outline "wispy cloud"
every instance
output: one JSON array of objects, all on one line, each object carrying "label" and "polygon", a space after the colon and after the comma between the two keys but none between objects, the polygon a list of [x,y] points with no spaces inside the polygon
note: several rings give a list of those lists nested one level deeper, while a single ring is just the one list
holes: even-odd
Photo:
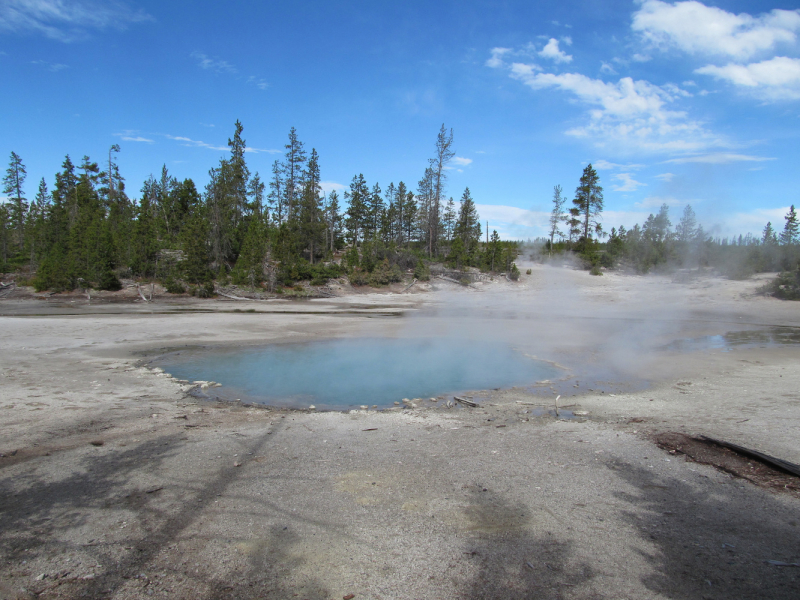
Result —
[{"label": "wispy cloud", "polygon": [[666,204],[669,208],[680,207],[684,206],[688,204],[697,205],[702,203],[701,201],[697,200],[688,201],[684,199],[680,199],[669,196],[649,196],[640,202],[635,203],[636,207],[647,209],[650,208],[660,208],[661,206]]},{"label": "wispy cloud", "polygon": [[761,52],[771,50],[784,43],[793,43],[796,39],[796,33],[800,28],[800,11],[776,10],[755,17],[745,13],[736,14],[692,0],[672,4],[658,0],[646,0],[633,16],[632,29],[640,33],[645,40],[659,48],[673,47],[688,53],[724,56],[739,60],[746,60]]},{"label": "wispy cloud", "polygon": [[275,154],[281,154],[282,152],[281,150],[273,149],[267,149],[252,147],[246,147],[245,150],[246,153],[252,153],[256,154],[260,153]]},{"label": "wispy cloud", "polygon": [[337,193],[341,193],[349,188],[345,185],[337,182],[327,181],[321,181],[320,184],[321,189],[327,194],[333,191],[337,191]]},{"label": "wispy cloud", "polygon": [[635,170],[643,168],[646,165],[634,163],[624,164],[615,163],[608,161],[604,159],[600,159],[592,163],[594,168],[601,170],[611,170],[618,169]]},{"label": "wispy cloud", "polygon": [[[669,4],[660,0],[646,0],[633,17],[632,28],[654,47],[662,49],[672,48],[694,55],[709,57],[721,57],[730,61],[723,65],[708,64],[696,69],[695,73],[707,75],[734,85],[740,91],[765,101],[800,100],[800,59],[774,55],[783,47],[796,46],[797,34],[800,29],[800,10],[776,10],[756,16],[743,13],[737,15],[715,7],[709,7],[693,0]],[[761,61],[751,62],[756,57]]]},{"label": "wispy cloud", "polygon": [[164,134],[164,137],[171,140],[180,142],[187,147],[197,147],[220,151],[228,151],[231,149],[226,146],[217,146],[202,141],[196,140],[183,136],[175,136],[168,134]]},{"label": "wispy cloud", "polygon": [[775,158],[765,157],[731,153],[714,153],[708,154],[682,157],[663,161],[666,163],[680,164],[689,163],[719,164],[726,164],[734,162],[758,162],[775,160]]},{"label": "wispy cloud", "polygon": [[0,4],[0,31],[16,33],[37,33],[61,42],[71,42],[88,37],[88,31],[93,29],[98,30],[111,29],[124,30],[128,25],[154,20],[149,14],[120,0],[3,0]]},{"label": "wispy cloud", "polygon": [[612,176],[612,179],[621,183],[612,185],[612,190],[619,192],[631,192],[635,191],[641,187],[647,185],[634,179],[630,173],[619,173]]},{"label": "wispy cloud", "polygon": [[247,81],[247,83],[253,85],[261,90],[265,90],[269,87],[269,83],[263,78],[258,78],[254,76],[250,76]]},{"label": "wispy cloud", "polygon": [[452,160],[452,164],[459,166],[466,166],[470,165],[473,161],[472,159],[463,157],[455,156]]},{"label": "wispy cloud", "polygon": [[728,145],[723,139],[707,130],[701,122],[692,119],[683,111],[669,110],[668,105],[676,100],[676,96],[668,90],[645,81],[624,77],[616,83],[606,82],[577,73],[554,74],[541,72],[537,66],[521,63],[513,63],[509,66],[510,76],[535,90],[555,88],[572,95],[580,102],[588,106],[588,123],[568,130],[566,134],[591,139],[598,147],[615,148],[628,151],[661,152],[695,152],[717,146]]},{"label": "wispy cloud", "polygon": [[709,65],[696,69],[695,73],[709,75],[719,80],[723,80],[746,89],[761,99],[768,100],[793,100],[800,99],[800,58],[776,57],[771,59],[745,65],[730,63],[721,67]]},{"label": "wispy cloud", "polygon": [[153,143],[153,140],[140,136],[127,136],[123,135],[120,139],[124,141],[136,142]]},{"label": "wispy cloud", "polygon": [[64,64],[58,63],[52,63],[48,61],[40,60],[31,61],[31,64],[41,66],[52,72],[57,72],[69,68],[69,66]]},{"label": "wispy cloud", "polygon": [[672,173],[666,172],[668,173],[663,173],[655,176],[655,178],[668,183],[674,179],[675,175]]},{"label": "wispy cloud", "polygon": [[[179,142],[184,146],[202,148],[218,151],[228,151],[231,149],[227,146],[220,146],[198,140],[196,140],[183,136],[176,136],[168,134],[162,134],[168,139]],[[256,154],[260,153],[275,154],[279,154],[283,151],[275,149],[267,149],[247,146],[244,152]]]},{"label": "wispy cloud", "polygon": [[218,73],[228,72],[226,73],[236,74],[238,71],[236,67],[227,61],[217,58],[212,58],[199,51],[193,51],[190,56],[198,61],[198,66],[203,69],[212,71]]}]

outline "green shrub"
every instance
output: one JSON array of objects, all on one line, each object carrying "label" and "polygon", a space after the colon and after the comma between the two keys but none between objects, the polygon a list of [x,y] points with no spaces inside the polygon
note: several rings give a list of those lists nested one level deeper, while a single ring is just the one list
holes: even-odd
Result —
[{"label": "green shrub", "polygon": [[190,294],[197,297],[202,298],[210,298],[216,295],[213,281],[209,281],[204,284],[197,285],[190,288]]},{"label": "green shrub", "polygon": [[419,260],[416,265],[414,269],[414,278],[420,281],[429,281],[431,277],[431,273],[428,265],[424,260]]},{"label": "green shrub", "polygon": [[369,278],[369,283],[374,286],[384,286],[396,282],[402,281],[402,272],[398,266],[389,264],[388,259],[385,259],[377,265]]},{"label": "green shrub", "polygon": [[603,273],[599,265],[593,265],[589,271],[590,274],[594,276],[601,276],[604,274]]},{"label": "green shrub", "polygon": [[776,279],[762,287],[759,291],[764,294],[771,295],[777,298],[787,300],[800,300],[800,267],[796,271],[782,272]]},{"label": "green shrub", "polygon": [[514,262],[513,264],[512,262],[511,269],[509,275],[510,279],[514,281],[518,281],[520,277],[520,271]]},{"label": "green shrub", "polygon": [[356,286],[361,286],[368,285],[369,281],[369,274],[359,267],[355,267],[349,275],[348,278],[351,285]]},{"label": "green shrub", "polygon": [[186,288],[182,283],[170,277],[164,283],[165,288],[167,293],[174,294],[182,294],[186,292]]},{"label": "green shrub", "polygon": [[113,291],[119,291],[122,287],[121,283],[114,272],[109,269],[102,273],[98,281],[96,286],[98,290]]}]

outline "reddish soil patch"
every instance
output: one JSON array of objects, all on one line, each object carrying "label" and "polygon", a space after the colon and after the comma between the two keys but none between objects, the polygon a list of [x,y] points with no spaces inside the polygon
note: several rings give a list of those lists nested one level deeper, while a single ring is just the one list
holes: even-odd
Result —
[{"label": "reddish soil patch", "polygon": [[735,451],[709,441],[674,432],[655,434],[653,439],[657,445],[673,454],[679,453],[685,455],[692,461],[713,466],[722,471],[747,480],[761,487],[789,493],[794,496],[800,498],[800,478],[773,467],[756,459],[742,455]]}]

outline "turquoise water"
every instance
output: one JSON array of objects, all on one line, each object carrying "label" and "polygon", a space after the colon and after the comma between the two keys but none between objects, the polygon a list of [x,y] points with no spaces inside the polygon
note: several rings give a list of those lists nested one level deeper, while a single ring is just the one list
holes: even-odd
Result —
[{"label": "turquoise water", "polygon": [[287,407],[307,407],[312,404],[319,409],[344,410],[363,405],[388,407],[405,398],[426,398],[472,390],[481,390],[531,384],[538,380],[556,378],[562,373],[551,365],[528,357],[507,344],[448,339],[407,339],[359,338],[295,344],[279,344],[257,348],[213,349],[174,353],[159,363],[164,369],[179,379],[215,381],[223,385],[208,392],[220,397]]}]

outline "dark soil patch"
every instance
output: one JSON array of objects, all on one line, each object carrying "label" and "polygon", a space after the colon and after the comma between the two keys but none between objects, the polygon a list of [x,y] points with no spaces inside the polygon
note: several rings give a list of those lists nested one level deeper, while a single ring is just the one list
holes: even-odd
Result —
[{"label": "dark soil patch", "polygon": [[659,446],[672,454],[683,454],[692,461],[713,466],[722,471],[747,480],[761,487],[789,493],[800,499],[800,478],[773,467],[754,458],[745,456],[735,451],[707,440],[692,437],[684,434],[673,432],[667,432],[654,435],[653,441]]}]

